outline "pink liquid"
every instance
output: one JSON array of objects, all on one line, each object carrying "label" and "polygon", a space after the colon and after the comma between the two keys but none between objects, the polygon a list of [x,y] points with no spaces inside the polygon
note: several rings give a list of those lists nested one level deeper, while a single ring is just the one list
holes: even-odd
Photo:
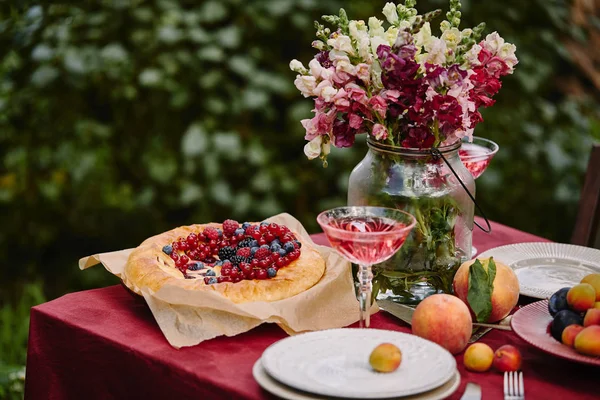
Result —
[{"label": "pink liquid", "polygon": [[332,246],[353,263],[366,265],[379,263],[386,260],[399,250],[409,234],[410,229],[404,229],[407,225],[388,218],[376,217],[348,217],[331,220],[328,227],[344,230],[343,232],[327,229],[324,229]]},{"label": "pink liquid", "polygon": [[471,143],[463,143],[459,152],[459,156],[462,162],[472,175],[474,179],[476,179],[483,174],[490,163],[493,156],[488,148]]}]

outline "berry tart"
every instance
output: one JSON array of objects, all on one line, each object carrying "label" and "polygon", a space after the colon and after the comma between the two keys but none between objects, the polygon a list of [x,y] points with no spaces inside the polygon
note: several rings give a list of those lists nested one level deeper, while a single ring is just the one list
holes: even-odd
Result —
[{"label": "berry tart", "polygon": [[293,296],[310,288],[320,280],[325,270],[325,263],[319,252],[308,243],[303,243],[296,234],[285,226],[273,223],[240,223],[230,219],[220,224],[213,223],[180,227],[147,239],[130,254],[125,269],[126,285],[134,290],[145,287],[157,292],[163,285],[172,285],[191,290],[215,291],[236,303],[258,301],[276,301]]}]

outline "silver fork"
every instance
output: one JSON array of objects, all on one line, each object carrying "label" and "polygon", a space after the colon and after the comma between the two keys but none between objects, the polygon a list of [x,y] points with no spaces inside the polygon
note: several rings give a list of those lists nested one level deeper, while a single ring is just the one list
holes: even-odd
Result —
[{"label": "silver fork", "polygon": [[525,396],[524,389],[523,375],[522,371],[516,371],[512,372],[504,372],[504,400],[524,400]]}]

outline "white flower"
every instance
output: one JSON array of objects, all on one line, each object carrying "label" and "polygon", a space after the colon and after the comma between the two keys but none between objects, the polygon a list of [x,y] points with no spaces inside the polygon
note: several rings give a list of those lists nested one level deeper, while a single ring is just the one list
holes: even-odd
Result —
[{"label": "white flower", "polygon": [[470,50],[466,52],[464,57],[467,65],[469,67],[477,66],[481,64],[478,58],[480,52],[481,52],[482,48],[480,45],[476,44],[472,46]]},{"label": "white flower", "polygon": [[434,37],[433,37],[431,42],[429,46],[426,46],[426,50],[429,51],[425,57],[425,61],[432,64],[443,65],[446,61],[446,54],[447,50],[446,43],[444,40]]},{"label": "white flower", "polygon": [[431,28],[429,22],[426,22],[416,35],[414,37],[415,41],[415,45],[420,51],[420,48],[425,47],[430,45],[432,38]]},{"label": "white flower", "polygon": [[351,37],[344,35],[338,35],[337,37],[329,39],[327,42],[328,45],[332,46],[335,50],[344,52],[351,55],[355,55],[355,52],[351,42]]},{"label": "white flower", "polygon": [[505,42],[503,38],[496,32],[487,35],[485,41],[483,42],[483,46],[484,48],[492,53],[492,55],[496,55],[496,54],[504,44]]},{"label": "white flower", "polygon": [[367,27],[364,21],[360,20],[357,21],[353,20],[349,22],[349,31],[350,37],[358,41],[361,38],[365,35],[367,35]]},{"label": "white flower", "polygon": [[358,51],[359,55],[364,61],[368,63],[372,63],[373,59],[373,55],[371,52],[370,47],[371,43],[370,39],[366,34],[357,41],[358,47]]},{"label": "white flower", "polygon": [[452,49],[456,49],[456,48],[460,43],[462,39],[462,35],[460,31],[456,28],[452,28],[443,32],[441,39],[445,41],[446,43],[447,48]]},{"label": "white flower", "polygon": [[389,23],[393,25],[397,23],[399,18],[397,12],[396,5],[393,3],[389,2],[387,3],[386,3],[383,9],[383,13]]},{"label": "white flower", "polygon": [[464,38],[468,38],[471,37],[472,33],[473,33],[472,29],[468,28],[467,28],[462,31],[462,35]]},{"label": "white flower", "polygon": [[319,61],[313,58],[309,63],[310,74],[317,79],[324,80],[326,80],[330,78],[332,74],[332,71],[323,67],[319,62]]},{"label": "white flower", "polygon": [[318,84],[313,91],[313,94],[318,97],[322,97],[325,102],[332,102],[334,97],[337,93],[337,89],[333,88],[331,81],[327,80],[324,80]]},{"label": "white flower", "polygon": [[398,28],[394,27],[390,27],[386,32],[386,37],[388,42],[390,46],[393,46],[396,41],[396,40],[398,37]]},{"label": "white flower", "polygon": [[360,79],[366,84],[368,85],[370,82],[371,77],[370,76],[370,67],[369,65],[365,63],[361,63],[356,66],[356,76]]},{"label": "white flower", "polygon": [[307,70],[306,69],[301,62],[296,59],[294,59],[290,62],[289,66],[292,71],[296,72],[301,74],[306,73]]},{"label": "white flower", "polygon": [[375,17],[370,17],[368,21],[369,29],[369,35],[372,37],[379,37],[384,38],[385,36],[385,31],[383,27],[382,26],[382,21],[378,19]]},{"label": "white flower", "polygon": [[342,71],[354,76],[356,75],[356,67],[348,60],[338,60],[336,64],[336,72],[338,72]]},{"label": "white flower", "polygon": [[304,152],[308,159],[312,160],[320,156],[321,152],[322,142],[322,136],[317,136],[309,142],[304,146]]},{"label": "white flower", "polygon": [[451,28],[451,25],[449,21],[445,20],[440,23],[440,30],[443,32]]},{"label": "white flower", "polygon": [[330,154],[331,145],[329,141],[323,141],[321,145],[321,151],[324,156],[326,156],[329,154]]},{"label": "white flower", "polygon": [[308,97],[314,95],[314,90],[316,86],[316,78],[313,76],[306,76],[298,75],[294,82],[294,83],[297,88],[302,94],[304,97]]},{"label": "white flower", "polygon": [[504,43],[500,48],[498,52],[498,56],[505,61],[505,62],[512,71],[513,67],[519,62],[515,55],[516,47],[514,44],[508,43]]}]

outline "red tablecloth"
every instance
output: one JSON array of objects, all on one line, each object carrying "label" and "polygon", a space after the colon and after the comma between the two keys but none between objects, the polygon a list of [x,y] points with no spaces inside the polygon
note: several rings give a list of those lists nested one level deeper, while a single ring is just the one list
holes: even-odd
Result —
[{"label": "red tablecloth", "polygon": [[[222,337],[204,342],[196,346],[176,350],[167,343],[144,302],[128,293],[121,285],[74,293],[32,308],[28,351],[25,399],[269,399],[273,397],[259,387],[252,377],[251,367],[269,345],[287,335],[275,325],[266,324],[235,337]],[[508,343],[517,346],[522,351],[527,399],[600,399],[600,369],[564,361],[537,350],[519,339],[514,333],[494,330],[480,340],[495,348]],[[502,399],[502,375],[495,372],[479,374],[466,371],[462,365],[462,355],[457,355],[457,361],[461,375],[461,385],[450,399],[459,399],[468,381],[482,385],[483,399]],[[480,251],[506,244],[547,240],[495,223],[491,235],[475,231],[474,243]],[[379,312],[371,318],[373,328],[410,332],[410,328],[384,312]],[[316,242],[326,244],[326,239],[321,235],[314,235]]]}]

